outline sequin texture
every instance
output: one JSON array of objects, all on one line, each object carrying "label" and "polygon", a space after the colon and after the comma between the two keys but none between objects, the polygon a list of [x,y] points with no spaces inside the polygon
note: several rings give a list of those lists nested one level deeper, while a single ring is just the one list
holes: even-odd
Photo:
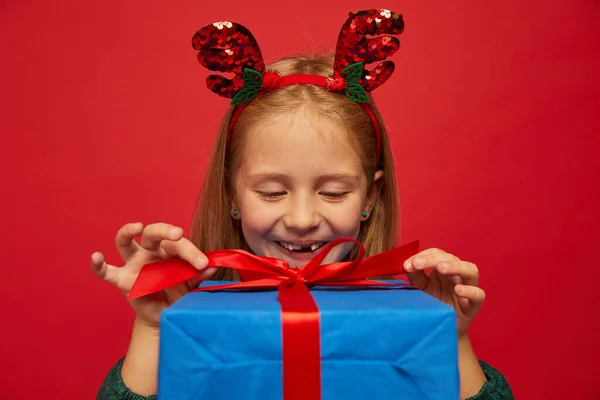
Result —
[{"label": "sequin texture", "polygon": [[218,22],[206,26],[197,31],[192,38],[192,47],[199,52],[197,56],[199,62],[210,71],[234,73],[234,77],[230,79],[220,75],[211,75],[207,77],[207,86],[213,92],[223,97],[232,98],[244,85],[242,76],[244,68],[252,68],[264,75],[265,65],[258,43],[248,29],[241,25],[233,22],[226,21]]},{"label": "sequin texture", "polygon": [[[363,75],[358,82],[369,93],[387,81],[395,69],[394,63],[388,59],[399,49],[399,40],[394,36],[403,33],[404,23],[402,15],[383,9],[369,9],[350,14],[339,34],[337,42],[333,76],[327,89],[341,91],[343,83],[342,74],[345,67],[358,62],[363,62]],[[192,39],[193,48],[198,51],[197,60],[210,71],[234,73],[234,77],[230,79],[220,75],[210,75],[207,79],[207,86],[212,92],[227,98],[232,98],[244,87],[243,76],[243,68],[251,68],[265,76],[265,64],[257,42],[249,30],[242,25],[228,21],[224,21],[205,26],[196,32]],[[267,86],[272,89],[277,87],[277,79],[267,79]],[[370,69],[366,65],[382,61]]]},{"label": "sequin texture", "polygon": [[[334,71],[338,74],[347,66],[357,62],[364,62],[363,78],[359,83],[369,92],[382,85],[393,73],[395,66],[393,62],[385,59],[396,53],[400,45],[399,39],[394,36],[402,33],[404,29],[404,23],[402,15],[383,9],[371,9],[349,14],[349,17],[343,26],[338,37],[334,67]],[[384,61],[368,70],[367,65],[379,61]],[[377,37],[369,38],[368,35]]]}]

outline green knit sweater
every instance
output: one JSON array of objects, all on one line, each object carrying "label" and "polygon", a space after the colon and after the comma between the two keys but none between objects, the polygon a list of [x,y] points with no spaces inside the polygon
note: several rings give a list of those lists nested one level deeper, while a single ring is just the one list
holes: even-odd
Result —
[{"label": "green knit sweater", "polygon": [[[97,400],[157,400],[157,395],[146,397],[134,393],[126,387],[121,377],[121,370],[123,359],[121,359],[109,372],[104,381],[97,395]],[[499,371],[482,361],[479,362],[487,378],[487,381],[478,394],[467,400],[514,400],[514,396],[506,379]]]}]

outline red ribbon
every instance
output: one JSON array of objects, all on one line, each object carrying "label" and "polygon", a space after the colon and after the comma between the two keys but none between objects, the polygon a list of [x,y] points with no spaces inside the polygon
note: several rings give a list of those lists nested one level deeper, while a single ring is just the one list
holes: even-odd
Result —
[{"label": "red ribbon", "polygon": [[[387,282],[380,282],[364,279],[373,276],[391,276],[404,273],[403,262],[418,252],[419,245],[417,241],[364,259],[364,248],[356,239],[346,238],[339,238],[326,245],[318,255],[301,268],[291,268],[285,261],[274,258],[257,256],[242,250],[218,250],[205,253],[209,261],[208,267],[227,267],[237,270],[243,281],[230,284],[202,287],[192,291],[213,291],[229,289],[278,289],[278,298],[282,311],[283,367],[283,394],[285,400],[317,400],[321,398],[320,354],[320,317],[318,308],[309,290],[309,286],[338,286],[362,288],[387,287],[412,287],[407,284],[394,284]],[[133,299],[157,292],[197,276],[201,272],[182,259],[171,259],[145,265],[141,270],[138,277],[131,290],[128,299]],[[344,242],[355,242],[359,247],[359,255],[352,261],[320,265],[332,248]]]}]

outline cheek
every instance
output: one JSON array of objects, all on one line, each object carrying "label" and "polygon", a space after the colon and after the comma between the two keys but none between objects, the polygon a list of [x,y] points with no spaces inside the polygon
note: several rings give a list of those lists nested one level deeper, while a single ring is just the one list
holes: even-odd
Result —
[{"label": "cheek", "polygon": [[239,203],[241,216],[242,225],[246,234],[264,234],[271,230],[278,218],[279,212],[277,206],[272,203],[267,203],[253,196],[247,196]]},{"label": "cheek", "polygon": [[336,232],[340,233],[344,233],[348,236],[352,236],[358,233],[360,226],[360,220],[363,207],[363,202],[361,198],[357,196],[356,198],[349,198],[344,203],[338,204],[332,204],[325,213],[325,217]]}]

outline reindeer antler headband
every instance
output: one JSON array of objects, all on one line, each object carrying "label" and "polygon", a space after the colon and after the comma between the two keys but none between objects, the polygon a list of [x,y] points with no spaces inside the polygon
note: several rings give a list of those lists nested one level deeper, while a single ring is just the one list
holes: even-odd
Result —
[{"label": "reindeer antler headband", "polygon": [[[213,92],[223,97],[232,99],[231,103],[235,108],[229,125],[228,142],[235,120],[249,103],[258,96],[275,89],[289,85],[306,84],[321,86],[329,91],[342,93],[359,104],[369,117],[375,129],[377,145],[377,160],[380,160],[381,144],[381,128],[370,105],[367,94],[385,83],[394,71],[394,62],[385,59],[395,54],[399,47],[399,41],[394,35],[402,34],[404,27],[402,15],[383,9],[369,9],[350,14],[343,26],[338,37],[334,62],[334,73],[330,77],[306,74],[297,74],[281,76],[276,72],[267,71],[258,43],[248,29],[239,24],[231,22],[219,22],[203,27],[195,33],[192,39],[193,48],[198,51],[198,60],[203,66],[212,71],[234,73],[234,77],[229,79],[219,75],[211,75],[207,77],[207,86]],[[369,70],[364,65],[382,61]],[[370,38],[366,36],[383,35]]]}]

